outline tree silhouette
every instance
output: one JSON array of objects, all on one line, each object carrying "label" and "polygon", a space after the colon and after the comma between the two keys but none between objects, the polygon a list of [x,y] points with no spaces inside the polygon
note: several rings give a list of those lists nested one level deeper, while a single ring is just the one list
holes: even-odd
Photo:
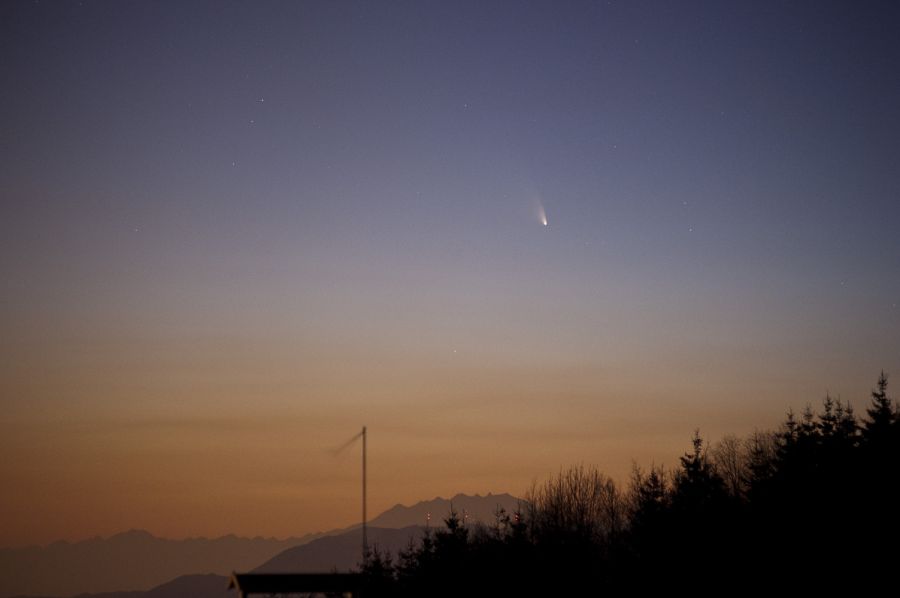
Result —
[{"label": "tree silhouette", "polygon": [[682,590],[764,592],[776,589],[806,594],[844,590],[858,595],[888,581],[899,556],[896,542],[900,528],[894,509],[900,498],[900,414],[887,393],[887,376],[881,373],[862,423],[849,404],[826,394],[818,411],[807,405],[798,418],[791,410],[776,432],[757,431],[744,440],[729,436],[709,450],[697,431],[673,472],[656,466],[645,472],[635,466],[628,491],[622,494],[611,479],[594,468],[579,466],[566,469],[528,491],[528,501],[511,514],[498,510],[491,526],[465,525],[452,506],[442,529],[430,530],[399,553],[396,563],[375,548],[364,568],[376,596],[641,594]]},{"label": "tree silhouette", "polygon": [[871,403],[866,411],[868,418],[864,423],[866,441],[875,444],[886,443],[892,435],[892,428],[896,425],[897,415],[892,401],[887,394],[888,380],[884,372],[882,371],[877,382],[876,387],[871,394]]}]

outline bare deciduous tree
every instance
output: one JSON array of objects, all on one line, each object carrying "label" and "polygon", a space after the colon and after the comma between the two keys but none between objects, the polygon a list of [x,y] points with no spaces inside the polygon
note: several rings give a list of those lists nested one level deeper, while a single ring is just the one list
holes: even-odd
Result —
[{"label": "bare deciduous tree", "polygon": [[605,541],[623,529],[626,511],[623,499],[613,480],[594,467],[575,466],[561,472],[540,486],[533,486],[528,496],[529,516],[533,531],[540,536],[574,535],[595,541]]},{"label": "bare deciduous tree", "polygon": [[727,435],[710,449],[709,455],[712,465],[723,480],[729,493],[735,497],[743,497],[747,489],[748,477],[747,473],[748,456],[746,441],[732,435]]}]

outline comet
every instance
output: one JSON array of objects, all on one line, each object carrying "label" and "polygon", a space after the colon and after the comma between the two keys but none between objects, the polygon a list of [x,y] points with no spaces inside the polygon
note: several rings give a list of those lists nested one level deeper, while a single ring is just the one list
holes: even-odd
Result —
[{"label": "comet", "polygon": [[549,225],[548,219],[543,205],[540,199],[534,199],[534,210],[538,221],[545,227]]}]

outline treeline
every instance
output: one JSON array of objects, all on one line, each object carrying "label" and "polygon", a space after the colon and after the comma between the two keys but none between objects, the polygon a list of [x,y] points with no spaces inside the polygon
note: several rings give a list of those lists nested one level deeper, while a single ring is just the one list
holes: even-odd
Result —
[{"label": "treeline", "polygon": [[368,578],[368,596],[408,596],[626,594],[687,590],[700,595],[792,591],[805,595],[822,592],[896,592],[900,550],[900,410],[887,393],[887,378],[882,372],[864,415],[857,417],[850,405],[827,396],[818,410],[808,407],[799,416],[790,412],[778,431],[758,432],[747,438],[728,437],[709,448],[696,432],[691,447],[674,470],[635,468],[629,487],[622,489],[610,478],[594,468],[573,467],[531,490],[516,513],[498,511],[493,525],[466,525],[452,509],[441,527],[393,556],[374,547],[361,568]]}]

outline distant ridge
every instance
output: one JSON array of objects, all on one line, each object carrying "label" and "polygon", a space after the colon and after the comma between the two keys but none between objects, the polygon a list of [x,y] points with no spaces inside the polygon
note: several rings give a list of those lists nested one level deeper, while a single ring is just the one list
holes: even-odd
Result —
[{"label": "distant ridge", "polygon": [[[245,538],[229,535],[214,539],[198,538],[175,540],[159,538],[144,530],[130,530],[105,538],[98,537],[74,543],[59,541],[43,547],[0,549],[0,598],[66,596],[90,594],[92,598],[176,598],[184,597],[213,598],[229,594],[216,594],[216,584],[233,571],[312,572],[353,569],[358,565],[361,554],[361,537],[358,523],[349,527],[282,540],[271,538]],[[468,515],[468,523],[493,523],[498,506],[511,514],[521,501],[509,494],[457,495],[450,499],[438,497],[409,506],[398,504],[369,521],[369,543],[394,553],[420,537],[430,513],[430,526],[441,527],[452,506],[462,518]]]},{"label": "distant ridge", "polygon": [[8,548],[0,550],[0,598],[18,595],[45,596],[69,596],[85,593],[116,592],[123,590],[147,590],[186,574],[209,573],[225,575],[236,569],[251,569],[286,549],[319,536],[280,540],[271,538],[242,538],[232,535],[213,539],[199,538],[176,540],[159,538],[143,530],[129,530],[104,539],[99,537],[77,542],[57,541],[45,547]]},{"label": "distant ridge", "polygon": [[[426,527],[427,515],[431,515],[430,526],[434,528],[444,527],[443,521],[450,513],[451,504],[461,520],[466,516],[468,525],[477,523],[492,524],[496,519],[497,508],[501,508],[511,515],[519,506],[520,500],[508,494],[473,496],[458,494],[450,499],[438,497],[409,507],[398,504],[373,519],[368,528],[369,546],[394,555],[401,549],[407,547],[411,539],[415,542],[419,541]],[[319,538],[310,542],[287,549],[257,568],[254,572],[303,572],[346,571],[357,568],[361,558],[361,532],[356,526],[342,533]]]},{"label": "distant ridge", "polygon": [[[123,591],[86,594],[81,594],[76,598],[236,598],[235,592],[227,589],[229,577],[211,574],[203,575],[184,575],[146,591]],[[32,596],[18,596],[14,598],[39,598]]]},{"label": "distant ridge", "polygon": [[451,504],[461,519],[467,514],[470,522],[492,523],[496,517],[496,510],[499,506],[511,515],[522,501],[509,494],[488,494],[484,496],[477,494],[473,496],[458,494],[449,499],[438,497],[408,507],[398,504],[372,519],[370,523],[374,527],[399,528],[415,525],[425,525],[427,515],[431,514],[431,526],[440,525],[450,512]]},{"label": "distant ridge", "polygon": [[[346,572],[357,569],[361,559],[361,533],[358,528],[338,535],[322,537],[309,543],[288,549],[274,557],[253,571],[257,573],[305,573],[337,571]],[[402,529],[369,527],[367,531],[370,546],[377,546],[380,551],[388,551],[394,554],[409,544],[410,539],[418,542],[425,528],[421,526],[411,526]]]}]

